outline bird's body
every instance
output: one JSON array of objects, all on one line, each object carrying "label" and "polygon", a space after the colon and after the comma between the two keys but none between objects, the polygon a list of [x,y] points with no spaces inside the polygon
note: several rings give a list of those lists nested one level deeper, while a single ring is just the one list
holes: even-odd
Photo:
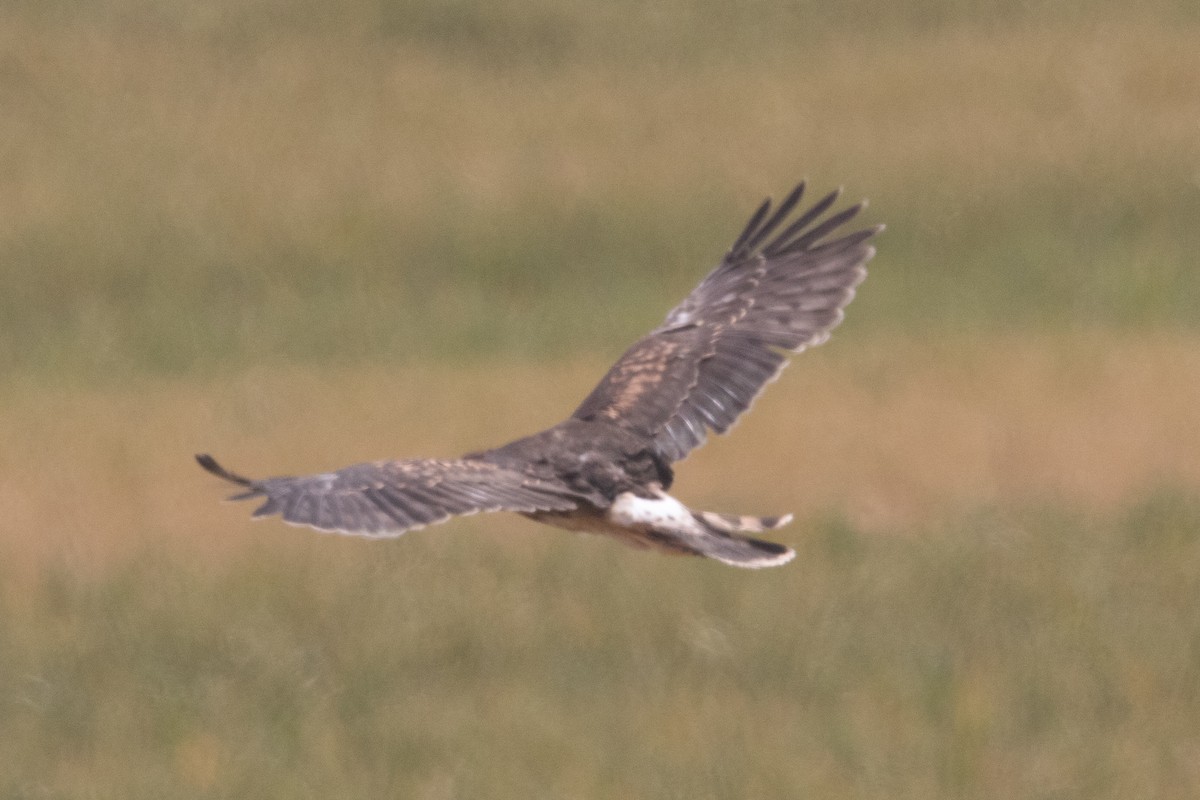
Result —
[{"label": "bird's body", "polygon": [[266,498],[253,515],[282,514],[284,521],[330,531],[385,538],[471,512],[508,510],[560,528],[606,534],[632,545],[673,553],[701,555],[744,568],[786,564],[795,554],[786,546],[746,536],[785,525],[791,517],[757,518],[692,511],[667,493],[673,481],[672,464],[703,443],[709,430],[724,433],[786,364],[788,355],[823,342],[840,319],[874,251],[866,242],[880,227],[858,231],[828,242],[826,237],[861,210],[861,204],[817,222],[838,196],[828,195],[778,233],[802,195],[803,183],[769,217],[770,202],[763,204],[720,264],[659,327],[630,347],[567,421],[496,448],[448,460],[425,459],[372,462],[314,476],[251,480],[227,471],[208,455],[196,457],[205,469],[246,489],[231,499]]},{"label": "bird's body", "polygon": [[597,505],[602,505],[623,492],[654,484],[669,486],[673,478],[671,467],[638,436],[614,424],[571,418],[550,428],[491,450],[465,456],[526,473],[543,480],[560,482]]}]

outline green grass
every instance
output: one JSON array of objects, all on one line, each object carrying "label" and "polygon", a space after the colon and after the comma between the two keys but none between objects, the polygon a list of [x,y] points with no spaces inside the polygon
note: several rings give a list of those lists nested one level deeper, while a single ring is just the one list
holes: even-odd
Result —
[{"label": "green grass", "polygon": [[266,2],[195,4],[109,0],[85,7],[21,3],[0,5],[5,172],[0,183],[0,369],[100,381],[280,361],[315,363],[558,357],[599,349],[614,353],[662,315],[722,253],[758,200],[807,174],[818,191],[844,182],[850,198],[872,197],[867,220],[891,225],[849,324],[888,335],[1092,327],[1194,327],[1200,287],[1192,256],[1200,247],[1200,213],[1196,15],[1193,3],[987,4],[915,0],[885,4],[606,5],[563,3]]},{"label": "green grass", "polygon": [[159,552],[92,578],[66,560],[45,569],[30,591],[9,599],[0,630],[0,665],[5,676],[0,719],[0,790],[8,797],[587,797],[1185,798],[1200,789],[1195,757],[1200,741],[1200,505],[1167,491],[1112,518],[1098,519],[1049,509],[980,514],[910,536],[868,535],[832,519],[803,535],[794,567],[760,574],[635,553],[606,542],[544,532],[498,537],[480,522],[383,543],[296,537],[294,547],[260,546],[223,566]]}]

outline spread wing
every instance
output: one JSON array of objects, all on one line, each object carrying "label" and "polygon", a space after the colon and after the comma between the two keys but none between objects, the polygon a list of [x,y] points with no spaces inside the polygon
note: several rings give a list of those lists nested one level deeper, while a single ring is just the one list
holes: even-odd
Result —
[{"label": "spread wing", "polygon": [[351,466],[335,472],[301,477],[274,477],[255,481],[225,470],[209,455],[197,455],[197,461],[208,471],[246,489],[228,499],[235,500],[262,498],[266,501],[252,513],[255,518],[279,513],[286,522],[322,530],[373,537],[392,537],[461,515],[485,511],[568,511],[578,507],[568,488],[533,478],[514,470],[471,459],[378,461]]},{"label": "spread wing", "polygon": [[663,324],[628,349],[574,413],[575,419],[605,419],[651,440],[659,453],[669,461],[679,460],[705,441],[708,429],[724,434],[787,363],[788,356],[824,342],[843,317],[843,308],[853,299],[855,287],[866,277],[865,265],[875,251],[866,241],[883,229],[880,225],[831,239],[832,234],[864,208],[864,202],[822,219],[840,193],[829,194],[788,223],[805,190],[802,182],[773,212],[770,200],[763,202],[718,267],[669,314]]}]

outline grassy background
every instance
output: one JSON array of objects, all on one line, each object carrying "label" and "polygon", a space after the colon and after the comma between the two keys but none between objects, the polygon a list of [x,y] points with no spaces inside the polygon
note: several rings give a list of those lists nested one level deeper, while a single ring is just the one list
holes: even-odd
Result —
[{"label": "grassy background", "polygon": [[[1200,81],[1200,15],[1194,2],[1067,2],[635,3],[99,0],[89,3],[0,1],[0,712],[0,797],[982,797],[1013,798],[1194,797],[1200,789],[1200,334]],[[866,220],[888,222],[872,272],[832,345],[805,355],[728,440],[710,443],[680,469],[680,495],[713,510],[798,513],[784,536],[801,554],[789,568],[759,575],[644,554],[502,518],[474,518],[388,544],[309,536],[270,522],[252,528],[187,459],[209,448],[250,473],[323,469],[376,456],[450,454],[527,432],[566,413],[619,351],[662,316],[727,246],[756,202],[807,174],[818,191],[838,184],[873,201]]]},{"label": "grassy background", "polygon": [[859,301],[851,326],[934,335],[965,330],[1196,324],[1200,285],[1191,257],[1200,247],[1200,83],[1194,5],[1075,2],[1029,12],[1023,4],[909,2],[824,8],[823,4],[639,5],[439,3],[214,3],[108,2],[83,10],[9,3],[2,32],[0,246],[6,290],[0,298],[0,368],[106,379],[260,363],[566,356],[599,348],[616,351],[651,324],[723,252],[756,202],[808,175],[818,190],[845,183],[851,197],[873,197],[870,221],[887,220],[886,255]]},{"label": "grassy background", "polygon": [[1190,797],[1198,784],[1196,722],[1200,709],[1200,623],[1193,602],[1200,587],[1200,504],[1164,494],[1105,522],[1046,509],[1028,515],[977,515],[969,528],[929,529],[920,537],[865,537],[838,521],[813,526],[791,571],[743,574],[682,560],[631,558],[607,543],[558,538],[544,547],[517,540],[487,548],[481,526],[444,537],[429,535],[364,557],[336,539],[312,538],[301,549],[254,546],[246,562],[201,569],[168,555],[143,558],[89,582],[70,569],[47,570],[36,588],[5,611],[37,617],[38,628],[8,622],[0,664],[12,681],[1,745],[10,796],[235,797],[901,797]]}]

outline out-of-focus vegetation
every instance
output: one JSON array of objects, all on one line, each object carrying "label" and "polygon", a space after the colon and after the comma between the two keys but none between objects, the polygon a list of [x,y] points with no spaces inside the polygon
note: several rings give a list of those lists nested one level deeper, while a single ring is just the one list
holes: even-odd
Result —
[{"label": "out-of-focus vegetation", "polygon": [[[528,2],[0,0],[0,796],[18,798],[470,797],[1193,798],[1200,792],[1200,276],[1200,6],[1189,0],[1028,2]],[[624,346],[659,320],[721,254],[758,201],[802,176],[874,200],[864,220],[888,223],[872,273],[831,345],[806,354],[737,429],[680,465],[678,493],[699,508],[798,515],[780,536],[800,551],[794,565],[760,574],[641,553],[500,516],[472,518],[384,543],[325,537],[246,519],[188,459],[208,448],[248,473],[320,470],[367,458],[453,454],[528,432],[565,414]]]},{"label": "out-of-focus vegetation", "polygon": [[7,603],[0,632],[0,661],[7,685],[0,728],[0,791],[9,797],[519,798],[546,797],[742,798],[747,797],[997,798],[1192,798],[1199,788],[1200,648],[1200,505],[1168,493],[1104,520],[1049,509],[1029,514],[983,514],[913,536],[868,536],[836,520],[813,526],[791,569],[747,574],[685,559],[640,558],[608,543],[545,535],[544,548],[524,536],[501,541],[468,520],[454,536],[420,535],[395,548],[352,547],[326,536],[253,547],[242,560],[204,569],[172,557],[146,558],[87,580],[69,565],[47,570],[33,590]]},{"label": "out-of-focus vegetation", "polygon": [[1089,325],[1195,325],[1200,289],[1193,256],[1200,248],[1200,50],[1195,45],[1200,18],[1193,3],[947,3],[636,3],[164,2],[108,0],[94,4],[7,3],[0,7],[0,140],[4,147],[0,191],[0,368],[101,379],[284,359],[312,363],[505,356],[561,356],[598,348],[615,352],[659,317],[725,249],[757,201],[807,174],[819,191],[838,184],[875,201],[867,219],[889,223],[883,254],[850,319],[855,328],[933,332]]}]

